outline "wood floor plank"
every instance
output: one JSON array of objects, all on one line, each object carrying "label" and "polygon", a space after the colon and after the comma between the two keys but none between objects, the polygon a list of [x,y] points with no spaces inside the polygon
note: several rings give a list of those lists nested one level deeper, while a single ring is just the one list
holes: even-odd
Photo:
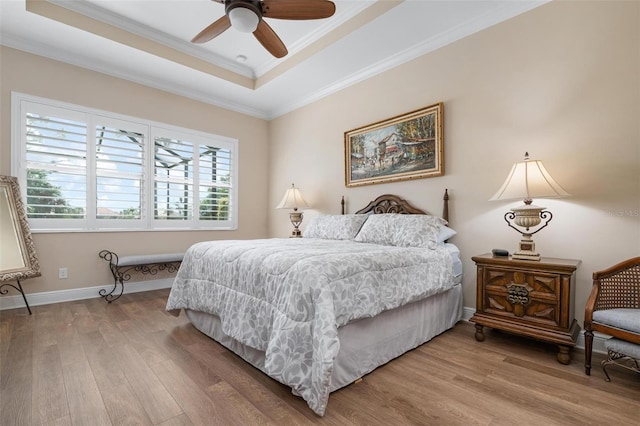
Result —
[{"label": "wood floor plank", "polygon": [[123,309],[132,320],[136,321],[139,327],[141,327],[144,332],[153,332],[162,330],[162,324],[159,324],[154,318],[158,308],[150,308],[156,311],[150,311],[149,308],[140,294],[139,292],[131,296],[137,300],[141,301],[138,303],[126,303],[122,305]]},{"label": "wood floor plank", "polygon": [[78,341],[76,343],[63,349],[59,346],[59,350],[67,400],[71,419],[73,424],[111,425],[111,423],[102,399],[101,393],[94,378],[92,370],[82,346]]},{"label": "wood floor plank", "polygon": [[[423,346],[416,353],[412,352],[401,358],[384,366],[379,370],[392,374],[379,375],[377,370],[364,380],[380,388],[405,389],[405,393],[410,393],[412,389],[414,394],[426,401],[435,401],[438,408],[432,408],[432,413],[441,413],[437,416],[444,416],[452,421],[461,421],[465,423],[473,423],[477,421],[482,424],[487,420],[487,416],[493,416],[497,418],[495,407],[508,407],[511,403],[491,392],[486,400],[484,393],[478,405],[478,387],[484,386],[485,377],[480,381],[476,373],[469,375],[462,365],[456,364],[455,355],[442,353],[428,360],[421,356]],[[501,410],[502,416],[508,418],[510,422],[518,423],[522,413],[517,410],[509,410],[505,409]],[[464,379],[465,385],[458,388],[456,385],[460,378]],[[485,375],[491,374],[496,367],[485,369]],[[542,415],[537,421],[549,421],[546,417]],[[433,343],[445,338],[446,334],[436,338]],[[529,417],[532,421],[536,419],[536,413]],[[425,384],[416,388],[416,382]],[[424,365],[416,364],[416,359]],[[476,384],[469,389],[471,383]],[[515,371],[514,376],[519,372]],[[382,379],[382,383],[377,382]]]},{"label": "wood floor plank", "polygon": [[[393,400],[400,397],[407,400],[404,405],[410,404],[416,406],[420,411],[425,413],[423,418],[426,423],[438,423],[440,418],[445,418],[452,424],[489,424],[495,419],[495,415],[491,410],[487,410],[484,404],[475,404],[471,401],[477,398],[477,393],[463,389],[458,389],[452,384],[457,376],[449,378],[438,375],[432,374],[438,367],[421,369],[414,366],[403,358],[382,367],[385,374],[378,374],[377,371],[365,377],[365,382],[381,393],[392,389],[387,398]],[[446,367],[446,360],[440,363],[440,368]],[[416,383],[421,383],[417,387]]]},{"label": "wood floor plank", "polygon": [[123,345],[127,342],[126,338],[117,326],[110,320],[102,319],[97,322],[98,327],[98,331],[101,335],[107,346],[111,347]]},{"label": "wood floor plank", "polygon": [[111,423],[102,399],[102,396],[92,375],[89,363],[85,361],[74,364],[67,364],[63,366],[63,374],[65,385],[67,399],[69,406],[70,415],[73,424],[111,425]]},{"label": "wood floor plank", "polygon": [[123,309],[122,304],[116,302],[112,303],[107,303],[101,298],[95,300],[99,300],[103,304],[103,308],[100,312],[100,319],[104,318],[109,320],[113,323],[120,321],[130,320],[125,310]]},{"label": "wood floor plank", "polygon": [[237,424],[248,425],[276,425],[277,423],[271,421],[267,415],[258,409],[243,395],[238,392],[228,383],[224,381],[219,382],[207,388],[207,393],[210,399],[214,401],[221,407],[232,406],[235,408],[233,418]]},{"label": "wood floor plank", "polygon": [[15,309],[10,311],[0,311],[0,371],[2,368],[3,363],[6,358],[6,354],[8,349],[14,322],[15,316]]},{"label": "wood floor plank", "polygon": [[35,314],[34,318],[35,322],[34,337],[34,348],[37,352],[40,348],[45,349],[49,346],[57,345],[56,334],[54,317],[54,313],[50,311],[43,311]]},{"label": "wood floor plank", "polygon": [[[625,414],[609,410],[611,408],[589,396],[587,391],[579,395],[568,394],[551,385],[542,388],[531,386],[531,376],[527,375],[519,382],[513,382],[504,377],[494,376],[490,378],[492,383],[508,392],[522,392],[519,390],[526,387],[529,403],[544,406],[546,412],[553,415],[554,419],[558,420],[564,423],[578,423],[588,417],[590,421],[599,424],[624,424],[628,418]],[[635,414],[640,416],[640,411],[636,407]],[[600,408],[595,410],[596,406]]]},{"label": "wood floor plank", "polygon": [[[580,404],[572,403],[568,401],[557,398],[544,392],[534,391],[528,390],[526,396],[519,399],[519,405],[523,408],[528,410],[543,411],[556,423],[561,424],[577,424],[584,421],[585,410],[581,409]],[[519,381],[509,381],[493,376],[487,379],[486,385],[490,388],[495,390],[499,388],[503,395],[513,395],[526,387],[526,379]],[[607,423],[607,414],[603,413],[593,412],[589,420],[599,424]]]},{"label": "wood floor plank", "polygon": [[97,330],[97,325],[92,316],[89,309],[87,307],[87,303],[83,301],[78,302],[74,302],[70,304],[70,310],[73,316],[72,322],[78,333],[83,334],[93,332]]},{"label": "wood floor plank", "polygon": [[113,425],[138,425],[143,426],[154,425],[138,399],[135,395],[128,381],[126,380],[122,383],[114,387],[102,391],[103,399],[108,413]]},{"label": "wood floor plank", "polygon": [[35,322],[32,316],[24,315],[15,315],[11,335],[0,375],[0,421],[1,425],[22,424],[28,425],[32,423],[32,412],[33,370],[32,363],[34,327]]},{"label": "wood floor plank", "polygon": [[608,382],[604,380],[604,375],[600,367],[595,367],[600,364],[599,360],[593,363],[594,367],[590,376],[561,368],[556,366],[548,367],[512,356],[508,356],[504,361],[512,364],[522,366],[532,371],[539,373],[537,379],[534,383],[540,383],[540,386],[544,386],[546,381],[560,379],[568,380],[575,383],[590,389],[590,396],[598,400],[605,397],[616,398],[620,398],[622,402],[634,402],[634,393],[627,392],[631,388],[640,391],[640,380],[633,380],[634,376],[625,371],[611,371],[612,381]]},{"label": "wood floor plank", "polygon": [[[394,388],[387,388],[386,385],[378,386],[379,382],[371,381],[366,376],[361,382],[352,384],[345,388],[338,391],[331,396],[329,406],[330,411],[336,409],[344,413],[349,420],[355,424],[388,424],[399,425],[422,424],[437,424],[440,408],[430,406],[434,401],[424,400],[421,394],[413,392],[399,394]],[[455,421],[448,424],[460,424]],[[388,389],[394,389],[394,392],[387,391]],[[367,409],[376,406],[375,410]],[[475,423],[465,422],[470,425]]]},{"label": "wood floor plank", "polygon": [[[165,330],[170,337],[181,345],[187,346],[202,343],[208,343],[213,341],[209,337],[200,332],[190,323],[187,323],[182,325],[175,325],[166,329]],[[221,350],[226,350],[220,345]]]},{"label": "wood floor plank", "polygon": [[241,425],[237,418],[238,413],[235,409],[231,412],[217,402],[213,400],[206,394],[186,375],[182,371],[173,361],[168,361],[154,367],[154,371],[173,397],[180,405],[184,411],[194,424],[199,425]]},{"label": "wood floor plank", "polygon": [[142,406],[154,424],[160,423],[183,413],[183,410],[172,396],[170,390],[146,363],[133,346],[127,344],[120,348],[117,361],[121,366],[131,386],[133,392],[139,400]]},{"label": "wood floor plank", "polygon": [[80,338],[76,329],[71,322],[67,323],[66,321],[55,329],[56,342],[60,353],[61,364],[74,364],[77,362],[81,362],[86,361],[86,357]]},{"label": "wood floor plank", "polygon": [[176,341],[164,331],[149,333],[149,344],[145,345],[136,345],[138,351],[148,364],[152,367],[165,362],[156,354],[160,352],[164,354],[176,365],[203,391],[221,381],[219,376],[208,366],[190,354],[185,346]]},{"label": "wood floor plank", "polygon": [[189,418],[186,414],[182,414],[182,415],[177,416],[159,424],[158,426],[193,426],[193,424]]},{"label": "wood floor plank", "polygon": [[[273,393],[268,386],[264,386],[263,382],[256,380],[250,375],[246,373],[247,369],[255,369],[246,363],[240,364],[227,362],[220,354],[228,353],[224,347],[210,340],[190,345],[188,349],[192,355],[213,370],[215,374],[224,380],[240,393],[244,395],[255,406],[268,416],[275,424],[304,424],[308,418],[296,411],[291,410],[287,403]],[[271,383],[275,386],[281,387],[280,383]]]},{"label": "wood floor plank", "polygon": [[83,349],[91,367],[96,382],[101,392],[118,386],[126,380],[126,375],[122,368],[119,349],[122,346],[109,346],[103,338],[102,332],[98,331],[79,336]]},{"label": "wood floor plank", "polygon": [[[524,418],[529,424],[560,425],[543,409],[531,409],[532,405],[524,404],[528,396],[516,395],[500,392],[495,392],[495,388],[484,383],[478,383],[474,381],[470,381],[465,377],[461,376],[456,378],[452,384],[457,388],[462,388],[476,395],[482,395],[480,401],[482,408],[493,414],[496,417],[492,423],[508,424],[513,425],[522,423]],[[564,422],[563,425],[582,425],[582,422],[578,423]],[[465,400],[467,404],[470,400]]]},{"label": "wood floor plank", "polygon": [[70,417],[68,415],[67,417],[57,418],[59,419],[52,420],[42,425],[45,426],[68,426],[73,425],[73,424]]},{"label": "wood floor plank", "polygon": [[70,419],[70,415],[67,400],[59,349],[57,344],[42,346],[33,344],[38,349],[34,351],[33,358],[32,410],[32,420],[34,425],[47,425]]},{"label": "wood floor plank", "polygon": [[235,354],[228,351],[224,351],[220,355],[228,365],[234,365],[238,368],[243,370],[244,373],[273,393],[275,397],[280,398],[287,406],[290,411],[300,415],[304,420],[294,424],[317,424],[343,426],[352,425],[353,423],[339,411],[327,410],[322,418],[318,417],[315,413],[310,410],[307,404],[303,399],[292,394],[291,388],[276,381],[252,366]]}]

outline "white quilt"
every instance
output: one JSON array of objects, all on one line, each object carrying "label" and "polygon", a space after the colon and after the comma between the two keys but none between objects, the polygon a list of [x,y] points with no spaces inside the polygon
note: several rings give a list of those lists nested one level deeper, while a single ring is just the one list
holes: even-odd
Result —
[{"label": "white quilt", "polygon": [[339,350],[337,328],[355,319],[372,317],[382,312],[447,290],[453,286],[452,263],[448,250],[440,246],[435,249],[396,247],[345,241],[303,238],[201,242],[192,246],[186,253],[168,299],[167,310],[191,309],[219,316],[225,333],[246,345],[265,352],[265,372],[275,379],[289,386],[308,403],[309,407],[320,416],[324,414],[329,395],[329,383],[335,358]]}]

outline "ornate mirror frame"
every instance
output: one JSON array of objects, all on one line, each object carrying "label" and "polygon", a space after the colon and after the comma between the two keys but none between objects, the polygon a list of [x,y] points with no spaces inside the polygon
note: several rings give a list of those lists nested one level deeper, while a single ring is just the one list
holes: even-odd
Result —
[{"label": "ornate mirror frame", "polygon": [[13,281],[40,276],[40,269],[25,210],[21,197],[17,178],[9,176],[0,176],[0,250],[2,254],[0,261],[0,282]]}]

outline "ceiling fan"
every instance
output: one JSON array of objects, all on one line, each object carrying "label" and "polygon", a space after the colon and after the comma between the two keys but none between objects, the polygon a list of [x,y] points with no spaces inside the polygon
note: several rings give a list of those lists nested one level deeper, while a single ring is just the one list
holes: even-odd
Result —
[{"label": "ceiling fan", "polygon": [[253,33],[257,40],[276,58],[281,58],[287,55],[287,48],[275,32],[262,18],[268,18],[292,20],[306,20],[327,18],[335,14],[335,5],[332,1],[324,0],[212,0],[225,5],[225,15],[204,29],[191,40],[194,43],[205,43],[221,34],[229,28],[233,27],[242,32]]}]

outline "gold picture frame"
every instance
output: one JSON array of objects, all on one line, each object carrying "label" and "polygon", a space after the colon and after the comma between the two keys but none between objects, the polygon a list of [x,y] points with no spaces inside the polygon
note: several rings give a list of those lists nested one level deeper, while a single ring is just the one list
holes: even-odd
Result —
[{"label": "gold picture frame", "polygon": [[40,276],[40,268],[33,240],[31,235],[26,212],[21,197],[17,178],[10,176],[0,176],[0,236],[1,234],[0,251],[3,257],[0,261],[0,282],[13,281]]},{"label": "gold picture frame", "polygon": [[344,133],[345,153],[345,186],[350,187],[440,176],[444,174],[443,102],[441,102],[427,107],[348,131]]}]

